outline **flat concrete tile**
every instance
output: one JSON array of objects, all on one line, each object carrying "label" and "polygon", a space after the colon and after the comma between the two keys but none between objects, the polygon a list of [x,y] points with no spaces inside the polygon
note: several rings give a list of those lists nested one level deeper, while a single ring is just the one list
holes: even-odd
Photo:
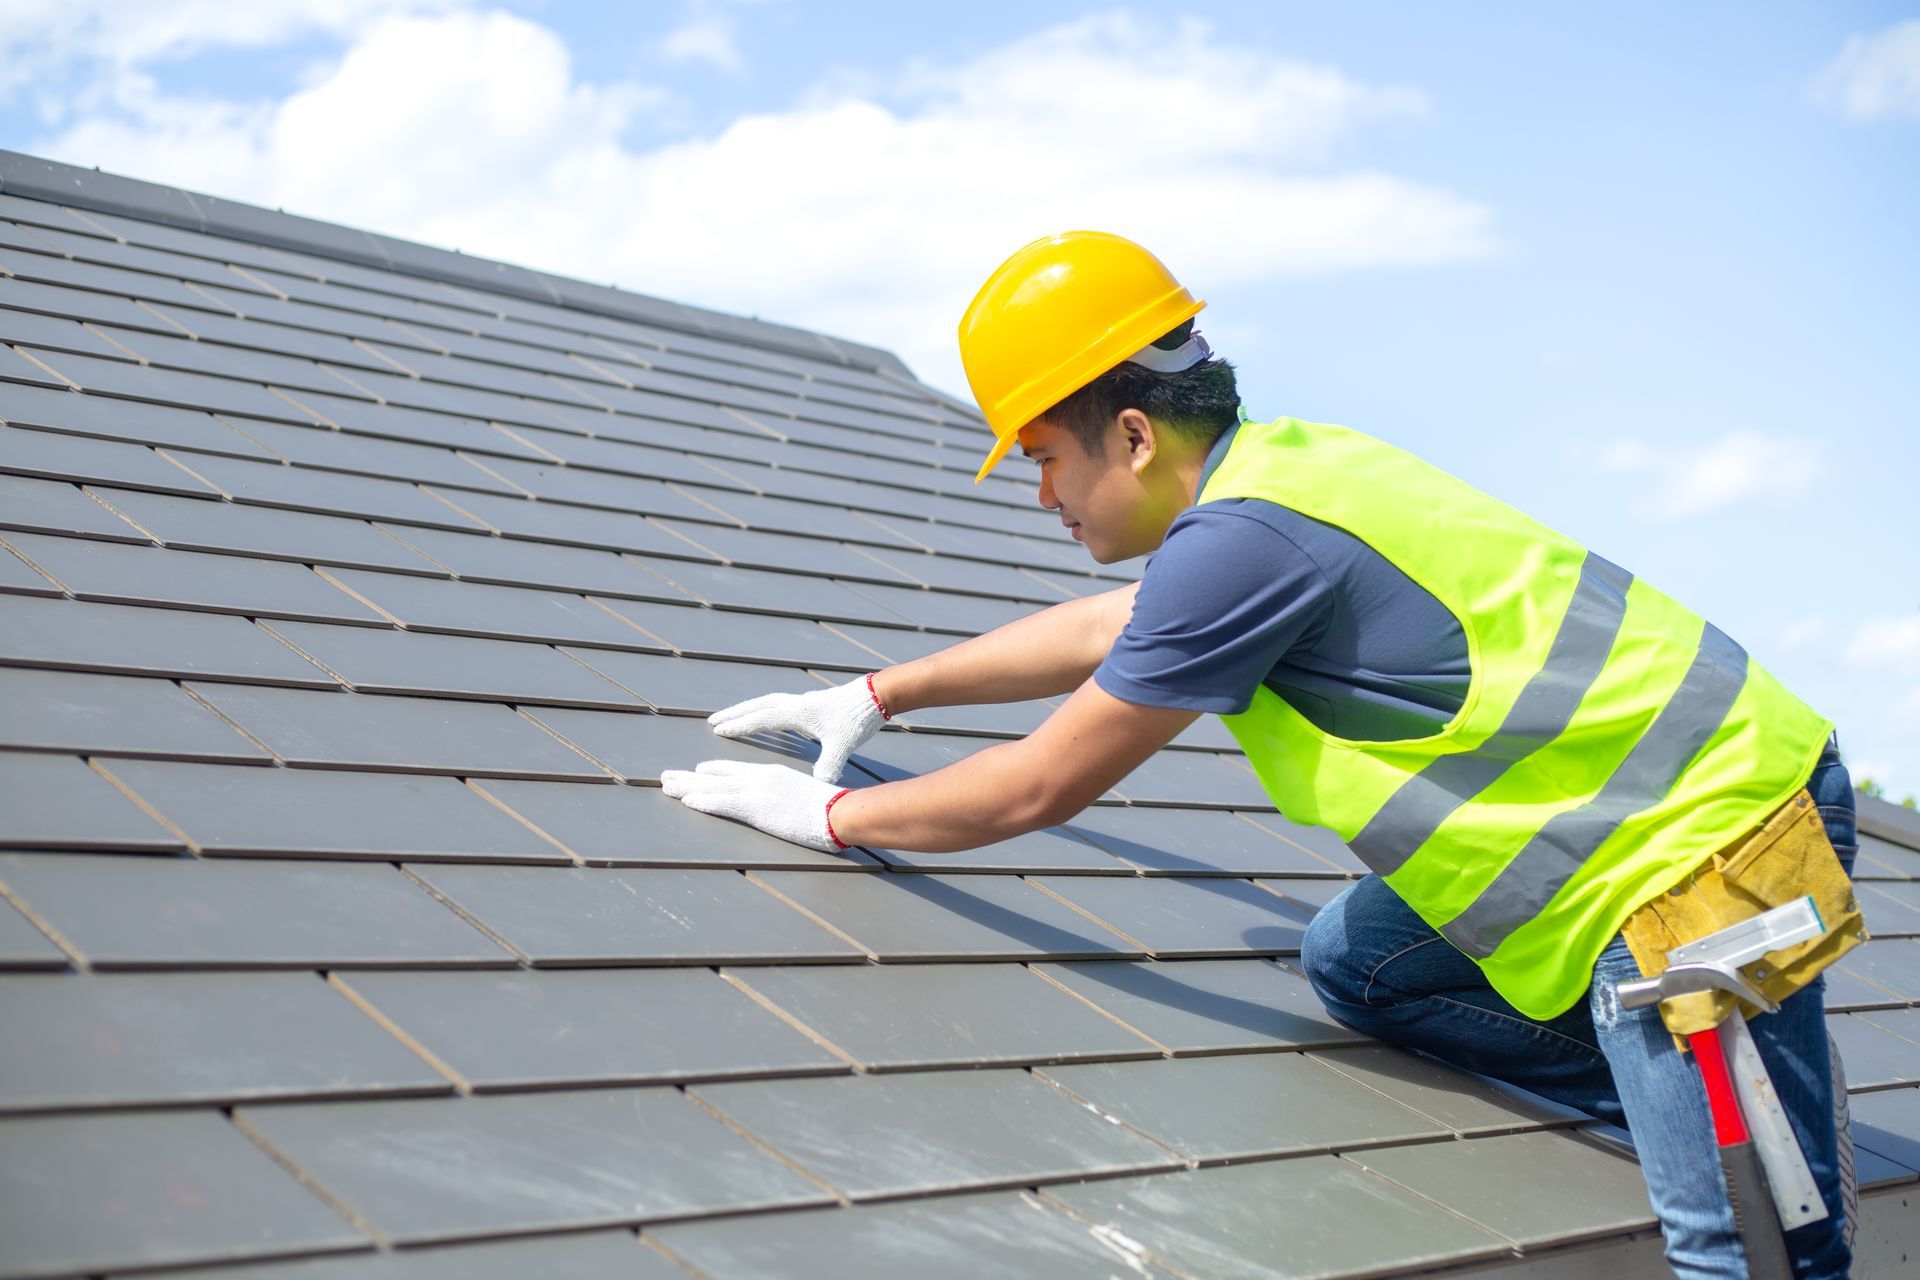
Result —
[{"label": "flat concrete tile", "polygon": [[687,1273],[637,1242],[629,1228],[403,1250],[380,1254],[362,1254],[263,1265],[171,1272],[168,1280],[520,1280],[533,1275],[545,1280],[601,1280],[616,1275],[625,1280],[687,1280]]},{"label": "flat concrete tile", "polygon": [[81,599],[113,603],[159,605],[210,612],[333,622],[387,628],[392,623],[311,569],[301,564],[17,532],[5,536],[7,544]]},{"label": "flat concrete tile", "polygon": [[1920,1048],[1920,1007],[1874,1009],[1855,1016]]},{"label": "flat concrete tile", "polygon": [[[858,961],[861,952],[732,870],[539,868],[436,865],[414,868],[419,877],[535,965],[548,967],[617,964],[690,964]],[[784,874],[833,881],[870,878],[797,872]]]},{"label": "flat concrete tile", "polygon": [[[705,459],[690,456],[675,448],[658,448],[638,443],[528,428],[522,436],[565,461],[569,470],[595,472],[688,484],[702,488],[743,489],[747,486],[716,463],[709,465]],[[538,477],[528,477],[532,483],[538,483]],[[581,372],[577,364],[571,372]],[[673,440],[682,438],[674,432]]]},{"label": "flat concrete tile", "polygon": [[615,552],[480,533],[466,534],[396,525],[391,534],[445,566],[464,581],[691,603],[695,597]]},{"label": "flat concrete tile", "polygon": [[512,537],[565,545],[669,555],[699,556],[699,550],[633,512],[574,506],[560,503],[451,490],[441,496],[483,528]]},{"label": "flat concrete tile", "polygon": [[127,488],[188,495],[209,499],[219,496],[212,487],[144,445],[99,440],[64,434],[0,426],[0,472],[55,480],[101,482]]},{"label": "flat concrete tile", "polygon": [[734,977],[871,1071],[1158,1057],[1157,1047],[1019,965],[969,964],[744,969]]},{"label": "flat concrete tile", "polygon": [[[438,773],[478,777],[501,776],[612,782],[610,774],[536,724],[503,706],[469,701],[313,692],[245,686],[208,684],[192,686],[194,693],[269,747],[275,755],[292,767]],[[0,689],[4,689],[6,672],[0,670]]]},{"label": "flat concrete tile", "polygon": [[452,450],[428,444],[411,444],[343,432],[323,425],[297,426],[254,419],[228,418],[224,421],[280,458],[302,467],[499,493],[517,493],[514,487]]},{"label": "flat concrete tile", "polygon": [[1920,1170],[1920,1089],[1899,1088],[1853,1095],[1848,1100],[1855,1145],[1911,1169]]},{"label": "flat concrete tile", "polygon": [[[0,529],[15,529],[145,544],[149,540],[143,533],[88,496],[85,490],[70,482],[0,474]],[[197,505],[196,499],[173,499]]]},{"label": "flat concrete tile", "polygon": [[639,708],[643,700],[548,646],[522,642],[292,622],[274,622],[269,628],[327,671],[335,672],[354,689],[367,693],[396,693],[555,705]]},{"label": "flat concrete tile", "polygon": [[0,978],[0,1021],[32,1033],[0,1038],[0,1112],[314,1097],[451,1092],[451,1083],[312,973],[230,973],[226,974],[22,975]]},{"label": "flat concrete tile", "polygon": [[657,526],[675,535],[685,547],[698,547],[712,557],[734,565],[823,576],[839,580],[866,580],[911,588],[914,584],[904,575],[840,543],[786,533],[742,529],[727,525],[706,525],[663,520]]},{"label": "flat concrete tile", "polygon": [[950,647],[957,641],[953,636],[891,626],[872,626],[847,622],[832,622],[828,629],[872,651],[887,662],[896,665],[926,657]]},{"label": "flat concrete tile", "polygon": [[1150,875],[1305,876],[1344,876],[1337,867],[1231,812],[1202,809],[1129,808],[1090,807],[1068,825],[1076,834]]},{"label": "flat concrete tile", "polygon": [[[168,680],[0,666],[0,705],[8,709],[0,725],[0,746],[24,749],[191,760],[266,763],[269,754]],[[325,697],[319,693],[300,693],[305,697]]]},{"label": "flat concrete tile", "polygon": [[574,1228],[829,1202],[831,1197],[670,1088],[575,1091],[460,1099],[338,1103],[241,1110],[239,1116],[279,1151],[396,1242],[409,1244],[532,1230]]},{"label": "flat concrete tile", "polygon": [[478,523],[437,500],[417,486],[402,481],[336,473],[273,463],[257,463],[195,454],[184,463],[235,502],[460,530],[477,529]]},{"label": "flat concrete tile", "polygon": [[1068,828],[1049,828],[973,849],[948,853],[924,853],[874,848],[873,854],[894,869],[948,873],[1132,875],[1134,868],[1073,834]]},{"label": "flat concrete tile", "polygon": [[795,667],[606,650],[562,649],[565,653],[662,712],[703,717],[739,702],[771,692],[814,692],[846,678],[837,671],[830,682]]},{"label": "flat concrete tile", "polygon": [[0,901],[0,970],[44,970],[65,968],[68,962],[65,954],[30,921],[10,904]]},{"label": "flat concrete tile", "polygon": [[856,1200],[903,1195],[1013,1186],[1130,1171],[1177,1167],[1178,1160],[1162,1148],[1099,1117],[1023,1070],[987,1070],[696,1085],[691,1092],[720,1110],[741,1127]]},{"label": "flat concrete tile", "polygon": [[1133,1063],[1097,1063],[1040,1068],[1038,1073],[1115,1119],[1203,1164],[1452,1137],[1451,1130],[1298,1053],[1259,1053],[1157,1060]]},{"label": "flat concrete tile", "polygon": [[364,520],[227,502],[211,502],[101,487],[91,489],[101,501],[170,548],[350,567],[374,568],[403,573],[439,575],[445,572],[426,558]]},{"label": "flat concrete tile", "polygon": [[[453,448],[469,448],[501,438],[484,420],[390,404],[379,404],[363,399],[302,388],[287,395],[313,419],[351,433],[410,442],[428,442]],[[298,303],[265,304],[244,300],[240,306],[258,309],[263,306],[298,307],[300,319],[330,325],[337,332],[350,334],[356,317],[338,310],[306,307]],[[370,321],[381,330],[378,336],[386,338],[394,331],[380,319]]]},{"label": "flat concrete tile", "polygon": [[1920,1053],[1916,1053],[1914,1043],[1882,1028],[1859,1014],[1835,1013],[1826,1017],[1829,1034],[1840,1049],[1849,1089],[1871,1088],[1920,1081]]},{"label": "flat concrete tile", "polygon": [[0,827],[0,848],[118,849],[153,853],[183,849],[181,840],[93,770],[79,756],[29,753],[0,753],[0,813],[7,815]]},{"label": "flat concrete tile", "polygon": [[8,1154],[0,1164],[0,1239],[5,1239],[8,1274],[18,1276],[85,1274],[193,1262],[233,1261],[368,1247],[368,1239],[215,1111],[107,1116],[30,1117],[0,1121],[0,1145]]},{"label": "flat concrete tile", "polygon": [[962,635],[979,634],[1036,611],[1043,606],[990,598],[906,587],[898,587],[862,582],[848,583],[853,590],[924,628]]},{"label": "flat concrete tile", "polygon": [[710,522],[728,519],[663,481],[529,461],[502,460],[489,460],[488,468],[542,501],[681,519]]},{"label": "flat concrete tile", "polygon": [[81,355],[35,351],[35,357],[87,392],[189,408],[273,418],[289,416],[294,411],[260,382]]},{"label": "flat concrete tile", "polygon": [[405,876],[390,866],[286,861],[204,861],[194,859],[22,854],[0,857],[0,881],[84,955],[96,969],[255,967],[355,967],[511,966],[513,958]]},{"label": "flat concrete tile", "polygon": [[650,558],[643,563],[645,569],[681,591],[683,601],[689,599],[723,609],[774,614],[825,621],[903,623],[899,617],[834,581],[821,577],[696,562]]},{"label": "flat concrete tile", "polygon": [[1055,710],[1051,704],[1039,701],[959,707],[928,708],[896,716],[896,723],[911,730],[932,732],[1009,738],[1026,736],[1039,727]]},{"label": "flat concrete tile", "polygon": [[[627,600],[607,599],[602,604],[643,630],[648,637],[684,655],[745,661],[771,665],[818,666],[863,671],[874,669],[874,655],[810,620]],[[633,648],[647,647],[644,639]]]},{"label": "flat concrete tile", "polygon": [[813,536],[850,542],[911,549],[908,541],[836,504],[805,502],[779,497],[729,492],[702,492],[701,500],[722,514],[711,519],[726,519],[748,528],[781,533],[804,531]]},{"label": "flat concrete tile", "polygon": [[268,451],[201,410],[177,408],[131,400],[23,386],[8,388],[0,415],[8,424],[47,431],[264,460],[271,457]]},{"label": "flat concrete tile", "polygon": [[1192,808],[1270,809],[1274,807],[1256,776],[1232,757],[1203,752],[1162,750],[1147,759],[1113,789],[1135,805]]},{"label": "flat concrete tile", "polygon": [[1336,1277],[1400,1276],[1443,1265],[1511,1255],[1509,1242],[1334,1156],[1307,1157],[1152,1177],[1138,1177],[1043,1188],[1042,1197],[1130,1238],[1154,1259],[1207,1280],[1272,1280],[1279,1276],[1332,1280]]},{"label": "flat concrete tile", "polygon": [[1854,970],[1837,963],[1822,971],[1825,984],[1824,1005],[1826,1012],[1856,1011],[1864,1009],[1896,1007],[1906,1003],[1905,999],[1884,986],[1861,976]]},{"label": "flat concrete tile", "polygon": [[1279,897],[1249,881],[1209,877],[1110,878],[1106,877],[1042,877],[1035,881],[1144,947],[1157,958],[1258,954],[1273,955],[1296,954],[1313,910],[1304,904]]},{"label": "flat concrete tile", "polygon": [[966,960],[1028,960],[1139,956],[1138,948],[1019,878],[996,876],[947,876],[930,874],[828,877],[796,872],[756,872],[754,878],[858,942],[873,959],[883,962]]},{"label": "flat concrete tile", "polygon": [[[878,781],[887,782],[933,773],[998,744],[978,736],[938,733],[917,728],[908,734],[888,734],[870,739],[850,757],[851,763],[862,772]],[[1103,799],[1118,799],[1110,791]]]},{"label": "flat concrete tile", "polygon": [[1397,1048],[1379,1044],[1317,1051],[1307,1056],[1444,1125],[1460,1136],[1471,1137],[1582,1123],[1587,1119],[1582,1113],[1520,1090],[1459,1070]]},{"label": "flat concrete tile", "polygon": [[[0,665],[21,665],[80,670],[233,680],[321,688],[337,687],[338,682],[244,618],[132,606],[13,597],[0,610]],[[329,628],[349,632],[364,632],[359,628]]]},{"label": "flat concrete tile", "polygon": [[567,863],[567,855],[455,779],[388,773],[275,769],[247,770],[223,765],[114,759],[110,764],[112,776],[186,833],[200,851],[212,855],[265,855],[413,860],[436,859]]},{"label": "flat concrete tile", "polygon": [[1877,939],[1845,955],[1833,969],[1847,971],[1892,993],[1903,1002],[1920,1001],[1920,941],[1897,939]]},{"label": "flat concrete tile", "polygon": [[715,1280],[826,1280],[850,1276],[912,1276],[919,1280],[975,1280],[982,1276],[1043,1276],[1051,1280],[1167,1280],[1169,1274],[1138,1259],[1118,1243],[1109,1243],[1076,1220],[1018,1192],[1002,1192],[664,1226],[647,1232],[653,1239]]},{"label": "flat concrete tile", "polygon": [[578,594],[342,569],[328,570],[326,576],[374,605],[412,631],[606,647],[659,650],[661,646],[637,629]]},{"label": "flat concrete tile", "polygon": [[[63,594],[62,590],[18,555],[0,546],[0,593],[29,595],[44,597],[58,597]],[[35,535],[10,534],[6,536],[24,539]]]},{"label": "flat concrete tile", "polygon": [[1045,605],[1062,602],[1069,595],[1010,566],[922,552],[872,547],[862,552],[921,584],[935,590],[1002,598]]},{"label": "flat concrete tile", "polygon": [[813,870],[872,870],[877,865],[858,849],[825,854],[763,833],[747,825],[698,813],[653,787],[584,787],[574,783],[490,780],[477,784],[483,791],[591,866],[795,868]]},{"label": "flat concrete tile", "polygon": [[1909,1167],[1860,1145],[1856,1137],[1854,1148],[1854,1163],[1857,1187],[1861,1192],[1920,1181],[1920,1171]]},{"label": "flat concrete tile", "polygon": [[1862,830],[1859,834],[1859,849],[1855,862],[1854,874],[1857,880],[1865,881],[1904,880],[1920,876],[1920,852],[1875,836]]},{"label": "flat concrete tile", "polygon": [[642,716],[613,712],[535,708],[527,713],[554,732],[632,781],[656,786],[663,769],[690,769],[703,760],[726,759],[763,763],[783,763],[807,769],[818,754],[817,743],[792,733],[757,734],[743,739],[727,739],[714,733],[703,717],[666,715]]},{"label": "flat concrete tile", "polygon": [[1331,830],[1294,823],[1277,813],[1254,809],[1243,814],[1246,819],[1309,851],[1321,859],[1354,876],[1365,875],[1369,869]]},{"label": "flat concrete tile", "polygon": [[1887,882],[1859,884],[1857,896],[1870,931],[1876,936],[1889,938],[1920,936],[1920,882]]},{"label": "flat concrete tile", "polygon": [[478,1091],[561,1085],[612,1085],[847,1072],[847,1064],[706,969],[684,969],[493,972],[364,972],[338,979]]},{"label": "flat concrete tile", "polygon": [[1304,977],[1265,959],[1219,959],[1147,963],[1103,961],[1037,965],[1036,971],[1056,981],[1178,1056],[1252,1050],[1367,1044],[1369,1039],[1332,1021]]},{"label": "flat concrete tile", "polygon": [[1656,1227],[1639,1164],[1625,1155],[1559,1132],[1510,1135],[1457,1143],[1347,1153],[1345,1159],[1386,1178],[1525,1248]]}]

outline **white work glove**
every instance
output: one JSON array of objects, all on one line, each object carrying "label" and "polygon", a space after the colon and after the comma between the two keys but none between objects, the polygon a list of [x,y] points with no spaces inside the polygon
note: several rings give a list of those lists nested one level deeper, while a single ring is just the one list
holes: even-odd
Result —
[{"label": "white work glove", "polygon": [[756,733],[784,730],[797,731],[819,742],[822,751],[811,769],[815,778],[824,782],[838,781],[849,756],[878,731],[888,717],[872,687],[872,674],[833,688],[801,694],[773,693],[747,700],[713,713],[707,719],[716,734],[733,739]]},{"label": "white work glove", "polygon": [[666,770],[660,775],[663,793],[698,811],[746,823],[770,835],[823,852],[837,852],[848,848],[833,833],[828,814],[832,802],[847,791],[781,764],[712,760],[700,763],[695,770]]}]

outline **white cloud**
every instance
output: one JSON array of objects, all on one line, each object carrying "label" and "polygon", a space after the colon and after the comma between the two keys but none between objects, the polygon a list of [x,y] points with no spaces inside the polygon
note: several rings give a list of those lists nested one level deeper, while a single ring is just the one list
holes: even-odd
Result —
[{"label": "white cloud", "polygon": [[1612,441],[1597,451],[1594,461],[1601,471],[1645,479],[1638,508],[1641,514],[1657,520],[1680,519],[1760,499],[1792,499],[1803,493],[1818,473],[1818,464],[1806,451],[1803,439],[1735,430],[1700,445],[1665,443],[1656,446],[1630,436]]},{"label": "white cloud", "polygon": [[1814,95],[1857,121],[1893,116],[1920,117],[1920,20],[1909,20],[1889,27],[1870,36],[1851,38],[1842,52],[1823,69],[1814,81]]},{"label": "white cloud", "polygon": [[1920,612],[1906,615],[1869,618],[1855,634],[1845,651],[1846,661],[1857,667],[1887,671],[1897,674],[1920,676]]},{"label": "white cloud", "polygon": [[58,157],[645,291],[819,328],[891,347],[937,384],[961,389],[952,329],[981,277],[1011,250],[1040,233],[1085,225],[1138,237],[1189,279],[1259,283],[1306,275],[1469,260],[1498,251],[1488,208],[1432,184],[1335,164],[1340,141],[1375,119],[1418,117],[1426,108],[1417,92],[1362,84],[1333,69],[1291,62],[1238,45],[1199,25],[1147,26],[1116,15],[1060,25],[962,63],[912,67],[884,86],[817,91],[787,111],[739,117],[716,134],[637,151],[623,137],[637,110],[662,96],[644,84],[580,84],[556,34],[507,13],[452,13],[375,20],[338,63],[288,99],[259,108],[168,100],[151,93],[57,132],[41,150]]},{"label": "white cloud", "polygon": [[736,42],[737,28],[732,18],[722,14],[707,14],[694,17],[666,34],[660,42],[660,52],[669,62],[701,62],[727,72],[738,71],[744,64]]},{"label": "white cloud", "polygon": [[1787,625],[1780,634],[1780,646],[1783,651],[1791,652],[1806,648],[1823,637],[1828,629],[1827,619],[1817,616],[1797,620]]}]

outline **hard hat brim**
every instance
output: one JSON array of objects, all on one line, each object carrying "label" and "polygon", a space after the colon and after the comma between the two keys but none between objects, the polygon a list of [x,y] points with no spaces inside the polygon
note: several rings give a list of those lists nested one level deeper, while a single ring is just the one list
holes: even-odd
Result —
[{"label": "hard hat brim", "polygon": [[974,483],[978,484],[992,471],[1011,449],[1017,440],[1017,434],[997,438],[995,444],[974,478]]}]

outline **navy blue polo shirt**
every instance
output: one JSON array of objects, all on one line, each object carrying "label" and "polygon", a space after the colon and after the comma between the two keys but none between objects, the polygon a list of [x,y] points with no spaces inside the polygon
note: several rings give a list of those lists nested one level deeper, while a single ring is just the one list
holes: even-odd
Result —
[{"label": "navy blue polo shirt", "polygon": [[[1260,498],[1229,498],[1193,505],[1175,519],[1162,546],[1146,564],[1130,621],[1093,676],[1104,691],[1135,704],[1228,714],[1246,711],[1257,687],[1264,684],[1325,732],[1347,739],[1388,740],[1430,735],[1457,714],[1469,685],[1470,668],[1464,633],[1452,612],[1369,545],[1346,531]],[[1224,456],[1237,427],[1218,440],[1206,458],[1201,490]]]}]

